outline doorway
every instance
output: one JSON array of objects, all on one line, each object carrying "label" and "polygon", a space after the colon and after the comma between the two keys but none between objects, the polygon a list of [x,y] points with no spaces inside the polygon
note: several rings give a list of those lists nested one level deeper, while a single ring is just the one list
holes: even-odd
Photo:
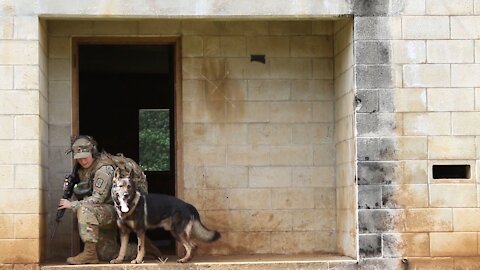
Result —
[{"label": "doorway", "polygon": [[[140,42],[117,40],[74,39],[74,82],[78,83],[73,95],[74,103],[77,104],[73,119],[78,119],[76,134],[92,135],[97,141],[99,148],[112,154],[121,153],[139,163],[144,169],[147,179],[150,193],[161,193],[176,196],[176,181],[175,114],[176,55],[177,51],[176,42],[156,42],[152,40]],[[165,253],[175,252],[175,243],[169,233],[162,230],[156,230],[148,233],[149,238]]]}]

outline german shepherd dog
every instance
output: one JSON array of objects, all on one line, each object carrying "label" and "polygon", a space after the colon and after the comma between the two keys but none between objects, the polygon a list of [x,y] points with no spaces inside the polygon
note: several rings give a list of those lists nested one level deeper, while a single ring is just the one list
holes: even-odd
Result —
[{"label": "german shepherd dog", "polygon": [[145,255],[145,234],[146,230],[160,227],[170,232],[174,238],[184,246],[186,255],[176,262],[183,263],[187,262],[192,258],[196,243],[193,239],[208,242],[212,242],[220,238],[220,233],[216,231],[206,228],[202,223],[197,209],[193,206],[175,197],[162,194],[142,194],[136,190],[134,181],[130,180],[133,176],[130,172],[130,176],[120,176],[120,170],[118,169],[114,172],[113,184],[111,193],[115,208],[118,215],[117,224],[120,230],[120,235],[121,245],[118,257],[110,261],[110,263],[121,263],[124,259],[127,248],[130,231],[136,232],[138,242],[136,258],[130,263],[143,263],[143,259]]}]

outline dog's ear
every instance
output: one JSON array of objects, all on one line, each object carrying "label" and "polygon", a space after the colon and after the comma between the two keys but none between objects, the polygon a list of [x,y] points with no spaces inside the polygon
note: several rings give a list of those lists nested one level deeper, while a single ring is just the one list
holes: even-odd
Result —
[{"label": "dog's ear", "polygon": [[113,182],[114,181],[118,181],[116,180],[120,179],[120,169],[117,167],[114,172]]}]

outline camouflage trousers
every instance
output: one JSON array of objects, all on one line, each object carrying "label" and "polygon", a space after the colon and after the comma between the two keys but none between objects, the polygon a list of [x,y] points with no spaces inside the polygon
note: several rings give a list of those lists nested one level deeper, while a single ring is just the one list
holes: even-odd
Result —
[{"label": "camouflage trousers", "polygon": [[117,240],[117,227],[116,223],[117,215],[113,205],[107,204],[82,204],[77,211],[78,226],[80,237],[83,242],[90,242],[97,243],[97,252],[100,260],[109,260],[114,258],[118,255],[119,247],[119,243]]}]

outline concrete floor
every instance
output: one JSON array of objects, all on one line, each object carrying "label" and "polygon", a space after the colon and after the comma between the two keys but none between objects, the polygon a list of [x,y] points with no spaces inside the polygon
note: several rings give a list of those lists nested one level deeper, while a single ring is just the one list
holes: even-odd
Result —
[{"label": "concrete floor", "polygon": [[283,269],[306,269],[310,270],[345,269],[357,269],[357,264],[355,260],[345,256],[322,254],[307,254],[303,255],[255,255],[233,256],[217,256],[207,257],[197,256],[193,258],[192,262],[184,264],[176,263],[177,257],[168,257],[166,262],[151,260],[146,260],[144,264],[134,265],[127,262],[123,264],[114,265],[106,263],[101,264],[72,266],[61,263],[49,263],[41,266],[41,270],[77,270],[82,269],[105,270],[154,269],[181,270],[185,269],[192,270],[220,270],[233,269],[252,270],[260,269],[264,270]]}]

